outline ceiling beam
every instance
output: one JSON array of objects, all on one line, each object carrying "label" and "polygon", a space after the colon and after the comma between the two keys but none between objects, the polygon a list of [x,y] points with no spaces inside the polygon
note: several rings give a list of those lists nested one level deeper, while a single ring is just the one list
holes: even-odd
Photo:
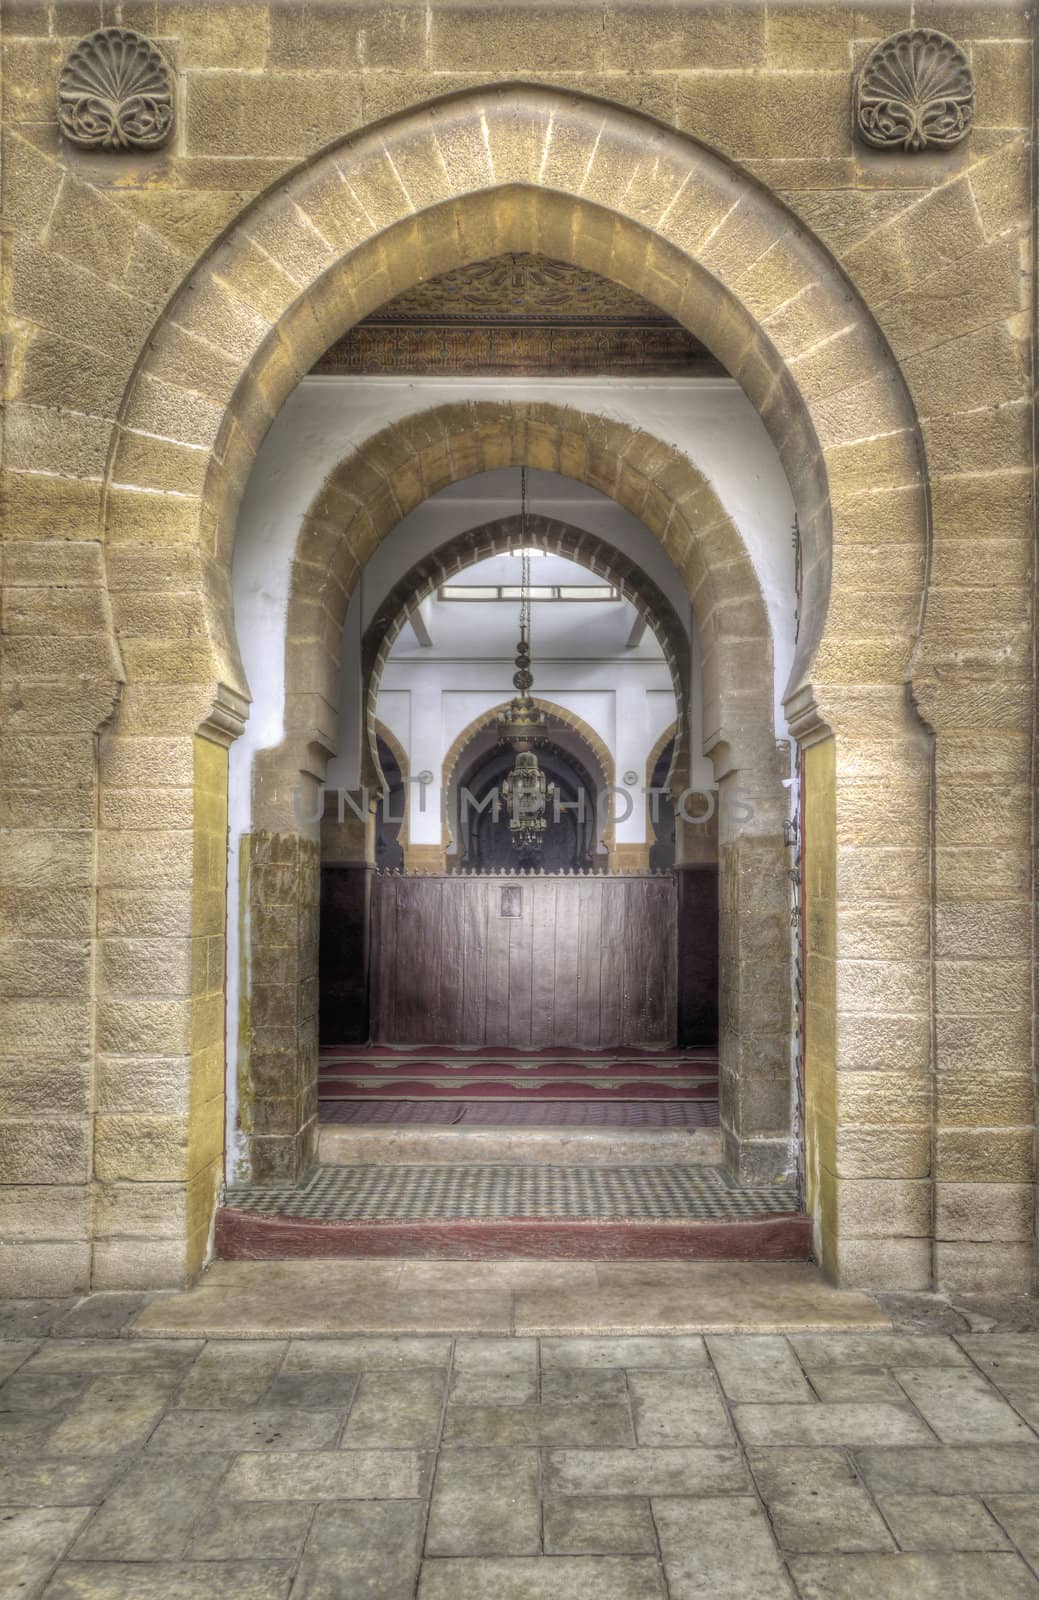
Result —
[{"label": "ceiling beam", "polygon": [[647,626],[647,618],[641,614],[637,614],[627,639],[625,647],[628,650],[634,650],[639,646],[645,634]]},{"label": "ceiling beam", "polygon": [[423,648],[432,648],[433,640],[420,608],[416,608],[409,616],[409,623],[419,646]]}]

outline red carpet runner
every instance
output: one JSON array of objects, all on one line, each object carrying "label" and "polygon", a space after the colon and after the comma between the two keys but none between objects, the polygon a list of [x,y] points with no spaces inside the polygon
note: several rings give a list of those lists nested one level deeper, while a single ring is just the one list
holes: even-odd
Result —
[{"label": "red carpet runner", "polygon": [[514,1049],[405,1049],[387,1046],[323,1050],[320,1063],[319,1092],[321,1101],[397,1100],[535,1103],[575,1101],[620,1102],[717,1101],[718,1067],[716,1055],[701,1051],[640,1051],[636,1049],[594,1052],[558,1048],[533,1051]]},{"label": "red carpet runner", "polygon": [[496,1126],[598,1126],[602,1128],[706,1128],[717,1125],[717,1056],[709,1051],[587,1050],[517,1050],[505,1047],[473,1050],[372,1045],[322,1051],[320,1062],[320,1121],[357,1125]]}]

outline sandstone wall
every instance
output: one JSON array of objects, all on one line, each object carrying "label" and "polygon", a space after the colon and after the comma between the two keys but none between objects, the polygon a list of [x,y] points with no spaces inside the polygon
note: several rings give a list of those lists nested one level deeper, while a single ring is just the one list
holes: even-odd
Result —
[{"label": "sandstone wall", "polygon": [[[908,154],[868,149],[852,136],[852,74],[873,42],[910,22],[908,4],[882,5],[184,5],[3,3],[4,428],[2,982],[0,1270],[5,1286],[24,1293],[184,1281],[201,1262],[221,1159],[222,753],[247,711],[228,607],[227,558],[237,494],[271,414],[323,343],[422,273],[525,244],[616,274],[709,339],[757,403],[785,459],[806,535],[806,659],[797,711],[808,752],[809,1125],[808,1168],[826,1264],[851,1285],[1023,1290],[1034,1272],[1031,846],[1032,814],[1032,45],[1023,4],[915,4],[913,22],[948,30],[969,52],[977,84],[977,126],[954,150]],[[118,22],[156,38],[175,68],[177,120],[172,143],[152,154],[79,151],[58,134],[54,89],[65,54],[91,28]],[[287,881],[275,837],[254,869],[272,875],[270,913],[305,955],[313,909]],[[726,208],[724,176],[668,136],[687,133],[726,160],[741,201]],[[356,494],[377,504],[401,462],[376,461]],[[668,529],[667,479],[644,492],[640,515]],[[461,98],[432,125],[411,109],[452,91]],[[396,119],[331,156],[317,154],[383,118]],[[579,447],[604,465],[611,443],[593,435]],[[519,81],[536,88],[506,100],[492,87]],[[313,995],[299,988],[299,1019],[310,1024]],[[642,440],[626,472],[653,457]],[[422,445],[437,481],[436,439]]]}]

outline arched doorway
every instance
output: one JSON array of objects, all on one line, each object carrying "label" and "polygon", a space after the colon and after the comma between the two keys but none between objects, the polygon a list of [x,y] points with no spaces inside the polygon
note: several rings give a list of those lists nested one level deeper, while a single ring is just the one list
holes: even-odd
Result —
[{"label": "arched doorway", "polygon": [[[751,869],[759,883],[754,913],[736,896],[721,894],[723,969],[720,980],[722,1106],[733,1162],[744,1175],[783,1172],[790,1163],[790,950],[784,824],[789,813],[788,758],[775,741],[771,634],[758,580],[737,532],[702,476],[683,455],[631,427],[615,423],[610,444],[588,459],[581,454],[599,425],[593,417],[544,403],[467,402],[446,406],[386,429],[340,463],[320,491],[297,537],[285,657],[286,737],[280,745],[257,754],[253,817],[280,824],[294,806],[293,795],[325,769],[314,757],[334,748],[340,665],[335,646],[346,616],[345,574],[355,562],[353,533],[328,524],[328,507],[378,459],[389,455],[407,482],[422,474],[430,494],[468,479],[489,453],[494,466],[521,465],[549,445],[548,463],[573,465],[568,473],[628,510],[639,508],[644,523],[657,481],[668,484],[672,538],[684,527],[686,583],[692,582],[699,637],[703,740],[718,789],[718,809],[731,819],[718,870],[731,881]],[[335,561],[348,564],[330,585],[323,570],[300,557],[317,542],[333,547]],[[394,495],[380,508],[386,537],[399,522],[400,503]],[[255,1027],[249,1045],[262,1059],[268,1046]],[[368,500],[356,513],[370,529],[376,507]],[[711,558],[715,550],[727,556],[720,568]],[[754,1026],[743,1020],[746,1007],[753,1007]],[[433,471],[419,464],[430,450]],[[700,832],[695,818],[682,829]],[[723,581],[725,598],[713,591]]]},{"label": "arched doorway", "polygon": [[[905,547],[924,551],[926,528],[918,433],[902,381],[872,320],[832,262],[771,196],[715,155],[625,112],[546,89],[461,97],[347,142],[351,171],[363,190],[365,138],[393,151],[395,171],[412,184],[395,202],[371,194],[381,233],[334,161],[322,159],[295,176],[227,235],[156,329],[124,402],[109,474],[107,526],[113,540],[133,544],[147,514],[173,515],[200,555],[187,589],[197,607],[198,645],[154,664],[159,680],[181,685],[182,734],[192,747],[200,848],[179,871],[197,906],[192,938],[218,937],[203,801],[224,791],[222,748],[241,728],[246,699],[228,607],[227,569],[237,499],[268,421],[319,348],[410,278],[537,239],[563,259],[602,264],[700,333],[740,381],[773,432],[797,501],[804,556],[804,603],[789,705],[796,732],[812,750],[834,732],[851,744],[881,724],[912,732],[903,689],[916,631],[897,614],[875,623],[850,677],[826,630],[833,514],[881,474]],[[637,504],[645,525],[674,548],[698,603],[711,708],[722,713],[707,730],[716,767],[742,762],[751,709],[761,710],[762,693],[719,645],[742,636],[749,659],[762,647],[745,624],[746,594],[727,580],[741,565],[726,561],[726,520],[689,514],[704,488],[669,477],[668,449],[652,438],[620,440],[604,419],[571,427],[533,413],[464,428],[488,459],[549,459]],[[352,582],[344,551],[353,539],[353,571],[387,524],[462,465],[449,459],[451,424],[440,418],[434,434],[415,433],[399,457],[377,451],[349,489],[330,482],[323,519],[312,521],[297,566],[303,636],[321,640],[325,604],[307,589],[307,568]],[[298,885],[313,876],[314,850],[289,819],[286,779],[259,771],[250,870],[277,872],[302,927],[290,944],[296,967],[250,961],[253,1015],[284,1027],[277,990],[307,984],[315,956],[302,932],[310,907]],[[223,1035],[218,989],[205,980],[185,1050],[185,1074],[196,1102],[188,1163],[198,1206],[189,1250],[199,1250],[217,1178],[211,1129],[224,1104],[210,1072]],[[832,1096],[839,998],[820,967],[809,1086],[811,1186],[831,1255],[836,1174]],[[733,1151],[773,1145],[787,1028],[775,1034],[772,1073],[744,1103],[751,1063],[737,1063],[741,1025],[733,1039],[729,1083]],[[269,1099],[281,1108],[254,1140],[258,1168],[273,1176],[299,1171],[313,1147],[305,1078]],[[154,443],[146,419],[153,380],[183,391],[191,438]],[[284,286],[258,306],[241,258],[262,236],[287,266]],[[723,963],[723,1039],[750,1000],[752,966],[730,947]],[[290,694],[306,725],[307,758],[287,763],[294,776],[320,765],[324,732],[319,693],[299,685]],[[199,379],[179,343],[213,335],[215,305],[227,360],[204,380],[205,405],[197,406]],[[808,756],[809,777],[818,766],[818,801],[809,806],[827,862],[840,820],[829,801],[823,757]],[[729,831],[722,811],[722,869],[738,881],[748,856],[776,847]],[[925,826],[928,769],[922,757],[913,764],[906,802]],[[654,152],[653,202],[618,197],[645,195],[644,185],[618,183],[618,169],[634,178],[648,145]],[[810,334],[781,308],[801,291],[819,308]],[[451,138],[482,121],[487,137],[474,165]],[[871,401],[866,414],[848,374],[848,352],[864,352],[860,375]],[[301,1041],[313,1031],[313,1014],[296,993],[290,1022]],[[772,253],[774,288],[748,278],[748,264]],[[244,1075],[270,1082],[268,1046],[261,1043]],[[836,921],[838,897],[822,887],[818,900],[828,929]],[[290,242],[293,229],[308,234],[302,250]],[[834,333],[816,350],[820,325]],[[757,794],[763,808],[774,771]],[[409,250],[387,249],[406,235]]]}]

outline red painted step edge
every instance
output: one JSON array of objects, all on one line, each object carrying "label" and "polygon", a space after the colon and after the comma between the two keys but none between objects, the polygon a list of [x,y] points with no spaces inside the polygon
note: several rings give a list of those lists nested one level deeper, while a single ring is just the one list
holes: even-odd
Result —
[{"label": "red painted step edge", "polygon": [[811,1219],[806,1215],[783,1213],[742,1220],[708,1221],[596,1221],[507,1219],[428,1222],[367,1222],[315,1221],[260,1214],[224,1207],[216,1212],[215,1251],[220,1259],[371,1258],[418,1258],[444,1260],[564,1259],[577,1260],[813,1260]]}]

